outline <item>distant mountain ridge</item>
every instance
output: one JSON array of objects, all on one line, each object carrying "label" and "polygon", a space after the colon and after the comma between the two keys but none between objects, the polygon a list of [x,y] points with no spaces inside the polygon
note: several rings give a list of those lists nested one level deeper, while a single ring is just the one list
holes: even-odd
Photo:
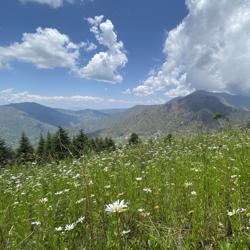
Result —
[{"label": "distant mountain ridge", "polygon": [[91,109],[76,111],[55,109],[42,105],[32,102],[27,102],[23,103],[16,103],[5,105],[0,106],[0,138],[2,138],[11,145],[16,145],[23,130],[31,139],[33,143],[37,142],[41,134],[47,134],[48,131],[55,132],[59,126],[69,129],[72,134],[80,128],[80,127],[84,128],[88,132],[95,132],[91,130],[91,124],[96,122],[101,119],[108,116],[107,114],[94,110],[89,110]]},{"label": "distant mountain ridge", "polygon": [[71,124],[75,124],[79,122],[79,121],[76,116],[71,115],[69,114],[63,113],[54,109],[32,102],[33,103],[26,102],[24,103],[18,103],[6,105],[7,107],[11,107],[15,109],[23,112],[23,114],[27,116],[37,120],[43,123],[45,123],[54,126],[70,126]]},{"label": "distant mountain ridge", "polygon": [[208,129],[216,129],[220,126],[220,122],[214,119],[215,114],[219,113],[227,117],[234,124],[246,124],[250,119],[250,113],[247,107],[250,107],[250,97],[234,96],[224,93],[217,93],[202,91],[196,91],[187,96],[175,98],[162,105],[142,106],[137,106],[124,112],[123,113],[121,118],[116,120],[110,127],[101,133],[103,135],[108,135],[118,137],[128,136],[130,133],[135,132],[142,135],[151,136],[155,134],[159,134],[181,132],[195,132],[199,129],[205,128]]},{"label": "distant mountain ridge", "polygon": [[250,111],[250,97],[246,96],[238,95],[234,95],[226,93],[212,92],[200,91],[196,91],[198,92],[202,95],[211,95],[219,98],[224,104],[229,105],[233,107],[241,108],[246,110]]},{"label": "distant mountain ridge", "polygon": [[250,121],[250,97],[236,95],[232,95],[225,93],[217,93],[202,91],[196,91],[184,97],[175,98],[164,104],[158,105],[140,105],[127,109],[96,110],[88,109],[76,111],[50,108],[36,103],[18,103],[0,106],[0,137],[15,146],[23,130],[35,144],[41,134],[45,134],[49,131],[54,132],[60,126],[67,128],[72,134],[82,128],[88,133],[93,136],[110,136],[120,139],[127,137],[130,133],[135,132],[143,136],[150,136],[158,134],[196,131],[201,128],[212,129],[217,129],[220,123],[214,119],[214,114],[219,113],[227,117],[234,124],[244,124]]}]

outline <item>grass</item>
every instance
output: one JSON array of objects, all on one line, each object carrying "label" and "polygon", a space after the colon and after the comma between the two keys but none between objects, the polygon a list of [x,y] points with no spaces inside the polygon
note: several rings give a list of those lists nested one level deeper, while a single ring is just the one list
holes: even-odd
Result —
[{"label": "grass", "polygon": [[[157,140],[129,148],[125,147],[114,152],[83,157],[79,160],[71,160],[39,166],[34,163],[0,170],[0,249],[144,249],[250,249],[250,134],[237,131],[232,131],[227,133],[205,134],[192,138],[176,139],[170,143],[163,140]],[[128,208],[120,213],[109,214],[105,211],[106,205],[119,200],[124,200]]]}]

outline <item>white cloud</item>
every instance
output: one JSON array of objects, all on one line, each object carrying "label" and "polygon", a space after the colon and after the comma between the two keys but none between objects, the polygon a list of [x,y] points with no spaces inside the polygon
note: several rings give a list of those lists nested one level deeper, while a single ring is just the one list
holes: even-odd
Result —
[{"label": "white cloud", "polygon": [[111,83],[116,83],[121,82],[124,78],[116,71],[120,68],[124,67],[128,60],[125,52],[123,43],[120,41],[118,41],[117,35],[114,30],[114,26],[110,20],[103,21],[104,16],[97,16],[94,18],[88,18],[87,20],[91,26],[90,30],[95,36],[99,44],[107,48],[107,51],[98,53],[94,55],[87,65],[80,70],[79,74],[85,78],[90,79],[99,80]]},{"label": "white cloud", "polygon": [[122,94],[126,95],[130,95],[132,93],[131,90],[132,89],[127,88],[129,89],[127,89],[123,91],[122,90]]},{"label": "white cloud", "polygon": [[80,95],[70,96],[47,96],[32,94],[27,91],[21,92],[17,92],[13,89],[7,89],[3,90],[0,90],[0,103],[1,105],[9,103],[31,102],[35,102],[46,105],[56,107],[62,107],[66,108],[75,107],[81,107],[86,106],[88,107],[97,105],[104,106],[110,105],[114,107],[121,106],[130,106],[136,102],[129,101],[125,100],[108,98],[104,98],[93,96],[84,96]]},{"label": "white cloud", "polygon": [[169,96],[176,96],[186,94],[194,90],[201,89],[212,91],[227,91],[233,93],[239,93],[250,94],[250,4],[249,0],[186,0],[186,4],[189,10],[189,14],[178,27],[168,33],[163,52],[166,54],[166,60],[160,68],[160,69],[152,74],[143,82],[137,87],[133,89],[133,93],[137,95],[150,95],[159,91],[164,92]]},{"label": "white cloud", "polygon": [[19,0],[20,2],[25,3],[32,2],[42,4],[48,5],[53,8],[57,8],[63,6],[64,3],[67,2],[71,3],[74,1],[72,0]]},{"label": "white cloud", "polygon": [[119,68],[124,67],[128,60],[125,52],[123,43],[117,40],[117,36],[114,30],[114,26],[110,20],[102,21],[104,17],[100,16],[101,17],[88,18],[88,22],[92,25],[91,29],[100,45],[107,47],[107,51],[95,54],[85,66],[80,66],[79,64],[81,57],[81,48],[87,53],[98,48],[94,43],[88,41],[77,44],[73,43],[67,35],[60,33],[57,29],[49,28],[37,28],[36,33],[24,33],[21,42],[15,42],[9,46],[3,47],[0,46],[0,69],[9,68],[11,62],[16,61],[28,63],[32,64],[41,69],[67,68],[76,75],[81,78],[90,79],[112,83],[121,82],[123,78],[118,72]]},{"label": "white cloud", "polygon": [[88,41],[86,42],[82,42],[81,45],[84,49],[85,51],[89,52],[97,49],[97,46],[93,43]]},{"label": "white cloud", "polygon": [[66,34],[61,34],[58,30],[49,28],[42,29],[38,27],[35,33],[24,33],[23,35],[22,42],[13,44],[7,47],[0,47],[0,69],[9,66],[10,61],[18,61],[32,64],[39,68],[47,69],[60,68],[68,68],[72,70],[75,70],[79,56],[80,45],[72,43]]}]

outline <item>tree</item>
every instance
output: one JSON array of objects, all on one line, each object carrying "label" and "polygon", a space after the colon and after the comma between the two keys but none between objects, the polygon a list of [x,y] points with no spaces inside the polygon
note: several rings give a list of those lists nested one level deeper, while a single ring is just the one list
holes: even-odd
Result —
[{"label": "tree", "polygon": [[73,152],[76,157],[79,157],[86,153],[89,149],[90,145],[89,144],[89,139],[82,129],[81,129],[76,137],[73,138],[72,142]]},{"label": "tree", "polygon": [[136,133],[132,133],[129,139],[129,145],[135,145],[140,143],[140,139],[138,135]]},{"label": "tree", "polygon": [[37,157],[41,160],[43,160],[45,156],[46,145],[44,137],[41,135],[40,134],[40,138],[36,152]]},{"label": "tree", "polygon": [[71,155],[70,147],[71,143],[71,141],[66,130],[61,127],[59,127],[57,132],[56,133],[53,138],[53,150],[54,156],[58,159],[63,159]]},{"label": "tree", "polygon": [[6,145],[5,141],[0,138],[0,167],[6,164],[10,161],[12,153],[10,148]]},{"label": "tree", "polygon": [[19,142],[19,145],[16,152],[16,157],[18,162],[22,163],[28,161],[33,160],[34,156],[34,150],[29,140],[29,139],[24,132],[23,132]]},{"label": "tree", "polygon": [[171,143],[173,139],[173,135],[171,134],[166,134],[168,135],[164,138],[164,142],[167,143]]},{"label": "tree", "polygon": [[215,113],[213,119],[216,120],[222,120],[226,119],[225,115],[220,113]]},{"label": "tree", "polygon": [[112,138],[110,138],[106,137],[104,140],[105,148],[106,150],[113,151],[116,149],[115,143]]},{"label": "tree", "polygon": [[89,140],[89,149],[92,151],[96,151],[96,148],[95,139],[91,138]]},{"label": "tree", "polygon": [[51,158],[53,157],[54,153],[53,142],[53,138],[50,132],[48,132],[47,135],[45,143],[45,155]]},{"label": "tree", "polygon": [[94,144],[94,149],[96,152],[100,152],[104,150],[104,145],[105,147],[103,139],[98,137],[96,139],[95,137]]},{"label": "tree", "polygon": [[213,119],[217,121],[220,126],[223,127],[227,124],[229,124],[229,120],[228,117],[227,117],[223,114],[219,113],[215,113]]}]

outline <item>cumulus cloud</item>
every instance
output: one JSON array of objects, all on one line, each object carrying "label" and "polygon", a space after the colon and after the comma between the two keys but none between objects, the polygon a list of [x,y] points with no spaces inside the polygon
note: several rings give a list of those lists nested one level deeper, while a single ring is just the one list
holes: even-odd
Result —
[{"label": "cumulus cloud", "polygon": [[98,47],[93,43],[88,41],[77,44],[71,41],[67,35],[60,33],[57,29],[49,28],[37,28],[36,33],[24,33],[21,42],[16,42],[10,45],[11,46],[0,47],[0,69],[9,68],[11,62],[16,61],[28,63],[35,65],[38,68],[43,69],[66,68],[79,77],[87,79],[92,79],[112,83],[117,83],[122,81],[122,76],[117,72],[120,68],[124,67],[128,60],[125,52],[123,43],[117,39],[113,24],[110,20],[103,21],[103,16],[88,19],[88,21],[91,25],[91,32],[94,33],[99,45],[107,47],[107,51],[95,54],[85,66],[78,65],[81,60],[81,50],[88,52],[95,50]]},{"label": "cumulus cloud", "polygon": [[60,33],[57,29],[45,28],[46,29],[38,28],[35,33],[24,33],[22,38],[22,42],[13,44],[7,47],[0,47],[0,69],[2,68],[9,67],[9,63],[12,61],[17,61],[34,64],[38,68],[49,69],[58,68],[56,67],[64,68],[68,68],[72,70],[75,70],[79,56],[80,45],[71,42],[68,36]]},{"label": "cumulus cloud", "polygon": [[133,102],[128,101],[120,99],[104,98],[99,97],[95,96],[84,96],[80,95],[70,96],[47,96],[32,94],[27,91],[21,92],[17,92],[13,89],[6,89],[4,90],[0,90],[0,104],[16,103],[25,102],[35,102],[46,105],[57,107],[63,107],[67,108],[74,107],[81,107],[87,105],[87,106],[92,105],[92,106],[97,105],[125,106],[129,106],[133,104]]},{"label": "cumulus cloud", "polygon": [[186,4],[189,11],[188,15],[179,26],[168,33],[163,52],[166,54],[166,60],[160,68],[155,72],[148,76],[148,78],[137,87],[133,89],[133,93],[137,95],[150,95],[160,91],[169,96],[175,96],[184,95],[194,90],[203,89],[210,91],[225,91],[233,93],[250,94],[250,4],[249,0],[186,0]]},{"label": "cumulus cloud", "polygon": [[118,41],[117,35],[114,30],[114,26],[110,20],[103,21],[104,16],[97,16],[94,18],[88,18],[87,20],[91,26],[90,30],[95,36],[99,44],[107,48],[107,51],[102,51],[94,55],[87,65],[80,70],[79,73],[82,76],[88,79],[100,80],[111,83],[116,83],[121,82],[124,78],[116,71],[125,66],[128,61],[126,54],[124,50],[124,46],[122,41]]},{"label": "cumulus cloud", "polygon": [[57,8],[63,6],[64,3],[67,2],[71,3],[74,1],[72,0],[19,0],[20,2],[25,3],[32,2],[42,4],[48,5],[53,8]]},{"label": "cumulus cloud", "polygon": [[82,42],[81,45],[84,49],[85,51],[89,52],[97,49],[97,46],[93,43],[88,41],[86,42]]}]

